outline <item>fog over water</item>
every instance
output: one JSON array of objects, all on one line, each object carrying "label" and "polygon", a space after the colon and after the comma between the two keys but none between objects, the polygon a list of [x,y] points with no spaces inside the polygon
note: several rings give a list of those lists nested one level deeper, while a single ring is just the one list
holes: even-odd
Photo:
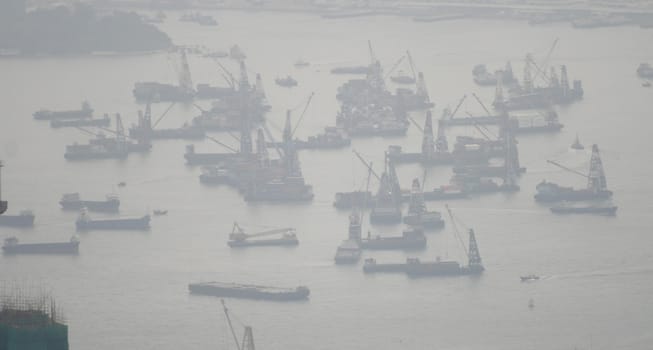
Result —
[{"label": "fog over water", "polygon": [[[520,192],[491,194],[447,202],[464,228],[474,228],[485,268],[483,275],[414,279],[401,274],[362,274],[362,260],[368,256],[384,262],[403,262],[407,256],[433,261],[436,256],[466,262],[442,202],[427,202],[428,208],[442,212],[447,226],[441,231],[427,232],[428,248],[420,252],[365,251],[358,266],[334,266],[335,249],[347,235],[349,211],[337,210],[332,205],[334,193],[364,188],[368,171],[350,150],[355,148],[380,171],[386,146],[396,144],[411,152],[420,151],[422,133],[411,124],[406,137],[353,139],[351,149],[298,151],[305,180],[314,187],[315,199],[309,204],[247,204],[236,190],[226,186],[206,186],[199,183],[200,168],[184,165],[185,144],[194,143],[197,151],[224,152],[222,147],[211,141],[154,140],[151,153],[130,155],[125,161],[68,162],[62,157],[67,144],[86,141],[91,137],[74,128],[51,129],[47,122],[33,120],[32,113],[42,108],[61,110],[77,108],[83,99],[89,101],[98,115],[120,113],[126,126],[135,123],[144,105],[136,103],[131,92],[136,81],[177,82],[178,55],[173,53],[20,57],[0,57],[0,94],[3,104],[0,132],[0,158],[5,164],[2,175],[2,198],[10,201],[8,214],[31,208],[37,216],[34,229],[0,228],[0,239],[15,235],[22,241],[66,241],[75,231],[76,212],[62,212],[57,204],[63,193],[76,192],[93,199],[115,191],[121,198],[120,215],[142,215],[154,209],[168,209],[168,216],[153,216],[150,231],[82,232],[79,256],[1,256],[0,278],[4,281],[45,286],[51,290],[67,319],[71,349],[200,349],[233,347],[218,298],[188,294],[188,283],[214,280],[291,287],[306,285],[312,290],[309,301],[283,303],[230,299],[227,304],[242,323],[253,326],[259,349],[574,349],[648,349],[653,342],[653,302],[653,264],[651,222],[653,189],[650,145],[653,90],[644,88],[635,71],[640,63],[653,60],[653,32],[634,27],[575,29],[566,24],[531,26],[523,22],[469,20],[417,23],[406,18],[383,16],[330,20],[303,14],[211,12],[220,26],[207,28],[177,21],[181,12],[168,11],[168,20],[158,26],[179,46],[203,45],[218,51],[237,44],[246,52],[250,82],[260,72],[271,109],[266,115],[271,132],[280,140],[287,108],[297,119],[311,91],[316,94],[296,135],[302,139],[334,124],[339,105],[335,90],[351,77],[329,74],[335,66],[369,64],[368,39],[386,70],[408,49],[425,77],[437,119],[444,107],[455,107],[462,95],[476,93],[489,107],[494,97],[494,88],[474,85],[470,70],[480,62],[495,70],[511,60],[515,74],[521,77],[526,52],[542,61],[556,38],[560,40],[550,59],[550,66],[566,65],[571,80],[582,79],[585,95],[580,102],[556,108],[564,128],[560,133],[518,136],[520,161],[528,171],[519,178]],[[586,173],[593,143],[599,144],[609,187],[619,208],[616,216],[555,215],[532,199],[537,185],[542,179],[581,188],[587,180],[546,163],[549,158]],[[266,247],[237,250],[226,245],[234,220],[255,230],[277,227],[296,227],[300,244],[295,247]],[[188,59],[194,83],[224,84],[218,65],[212,59],[189,53]],[[199,114],[194,105],[177,103],[160,123],[161,128],[179,127]],[[402,188],[409,188],[413,178],[423,178],[423,167],[416,164],[396,166]],[[429,168],[425,188],[434,188],[449,182],[451,167]],[[370,226],[367,214],[363,221],[363,232],[398,234],[404,225]],[[451,146],[457,135],[481,136],[473,126],[446,129]],[[290,90],[276,85],[273,79],[291,74],[300,84]],[[469,97],[460,112],[483,113]],[[237,142],[226,133],[210,133],[214,137],[237,148]],[[582,152],[569,149],[577,133],[586,147]],[[166,110],[167,102],[152,104],[153,119]],[[539,274],[537,282],[520,283],[520,275]],[[239,71],[235,61],[223,58],[222,63],[235,74]],[[410,115],[422,126],[426,112],[417,110]],[[300,70],[292,65],[300,58],[312,64]],[[208,109],[210,100],[196,103]],[[370,188],[375,192],[378,185],[373,178]]]}]

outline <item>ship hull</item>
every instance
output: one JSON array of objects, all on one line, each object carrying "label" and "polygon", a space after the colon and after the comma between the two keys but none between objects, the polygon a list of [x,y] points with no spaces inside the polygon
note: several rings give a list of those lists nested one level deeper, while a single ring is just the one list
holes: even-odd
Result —
[{"label": "ship hull", "polygon": [[554,207],[550,208],[551,212],[558,214],[594,214],[611,215],[615,215],[618,207],[613,206],[611,207]]},{"label": "ship hull", "polygon": [[568,191],[553,193],[537,193],[534,197],[536,201],[541,202],[571,201],[579,201],[601,199],[607,199],[612,197],[612,191],[603,191],[597,192],[586,190],[570,190]]},{"label": "ship hull", "polygon": [[90,211],[103,212],[117,212],[119,209],[120,201],[116,199],[117,200],[99,201],[61,201],[59,202],[63,210],[73,210],[77,211],[85,208]]},{"label": "ship hull", "polygon": [[264,240],[260,239],[261,240],[243,240],[239,241],[237,240],[229,241],[228,244],[231,247],[241,247],[262,246],[295,246],[299,244],[299,241],[296,239],[268,239]]},{"label": "ship hull", "polygon": [[78,253],[79,242],[63,242],[59,243],[41,243],[19,244],[4,246],[2,247],[4,254],[55,254],[64,255],[68,254],[73,255]]},{"label": "ship hull", "polygon": [[236,286],[234,287],[209,284],[196,283],[198,284],[189,284],[189,289],[190,293],[195,294],[223,297],[249,299],[280,301],[291,301],[308,299],[310,292],[306,289],[294,289],[271,291],[265,291],[265,287],[249,286]]},{"label": "ship hull", "polygon": [[35,215],[2,215],[0,218],[0,226],[19,227],[31,227],[34,225]]},{"label": "ship hull", "polygon": [[146,230],[150,228],[149,224],[150,220],[150,216],[145,216],[141,218],[119,219],[91,220],[78,220],[76,223],[77,230]]}]

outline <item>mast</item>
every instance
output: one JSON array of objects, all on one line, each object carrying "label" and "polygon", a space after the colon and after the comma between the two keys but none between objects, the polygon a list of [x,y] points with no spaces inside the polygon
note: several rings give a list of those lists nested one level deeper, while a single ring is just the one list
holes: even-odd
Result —
[{"label": "mast", "polygon": [[533,59],[531,54],[527,54],[525,62],[524,71],[524,79],[523,77],[524,90],[528,93],[532,92],[533,88],[533,83],[531,69],[531,63]]},{"label": "mast", "polygon": [[562,89],[562,95],[563,97],[567,97],[569,93],[569,84],[567,72],[567,69],[565,65],[562,65],[561,68],[560,84]]},{"label": "mast", "polygon": [[179,79],[179,86],[187,92],[193,92],[193,85],[190,71],[185,50],[182,47],[181,52],[181,65],[182,65],[180,74]]},{"label": "mast", "polygon": [[412,183],[411,194],[410,202],[408,212],[418,214],[425,212],[425,207],[422,188],[420,184],[419,179],[415,178]]},{"label": "mast", "polygon": [[468,260],[468,264],[470,268],[477,270],[483,270],[482,260],[480,254],[473,229],[469,229],[469,243]]},{"label": "mast", "polygon": [[599,152],[598,146],[595,143],[592,147],[592,154],[590,162],[590,166],[588,178],[588,188],[596,192],[607,191],[607,184],[605,175],[602,163]]},{"label": "mast", "polygon": [[[433,154],[436,148],[433,137],[432,122],[432,115],[430,111],[427,112],[425,123],[423,130],[422,154],[425,158],[429,158],[431,154]],[[438,134],[441,132],[438,130]]]},{"label": "mast", "polygon": [[501,106],[504,104],[503,83],[503,76],[498,74],[497,79],[497,83],[495,91],[495,97],[493,103],[495,107]]},{"label": "mast", "polygon": [[435,145],[436,149],[436,152],[443,153],[449,152],[448,151],[448,142],[446,137],[444,125],[442,120],[438,120],[438,126],[437,137]]},{"label": "mast", "polygon": [[270,163],[269,155],[266,142],[263,131],[260,127],[257,132],[256,146],[256,150],[259,162],[259,166],[262,168],[268,168]]},{"label": "mast", "polygon": [[425,102],[430,102],[430,99],[429,94],[427,89],[423,72],[418,72],[417,85],[417,95],[421,97],[423,97]]}]

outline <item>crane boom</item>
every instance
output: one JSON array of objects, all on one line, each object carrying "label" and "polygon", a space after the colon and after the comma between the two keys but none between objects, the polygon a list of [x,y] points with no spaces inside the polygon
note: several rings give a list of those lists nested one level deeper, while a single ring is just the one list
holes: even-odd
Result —
[{"label": "crane boom", "polygon": [[355,150],[352,150],[352,151],[358,158],[368,169],[379,181],[381,181],[381,177],[375,172],[373,170],[371,166],[371,164],[367,163],[363,157]]},{"label": "crane boom", "polygon": [[410,116],[406,117],[413,123],[413,125],[417,127],[419,131],[423,133],[424,131],[424,129]]},{"label": "crane boom", "polygon": [[576,170],[570,168],[551,160],[547,160],[547,162],[556,166],[562,169],[581,176],[587,178],[589,178],[589,175],[585,174],[582,173]]},{"label": "crane boom", "polygon": [[467,258],[469,258],[469,255],[466,247],[460,235],[458,228],[456,224],[456,220],[448,204],[444,204],[447,211],[451,221],[452,225],[453,226],[455,235],[459,242],[462,246]]},{"label": "crane boom", "polygon": [[405,58],[405,56],[401,56],[399,60],[394,63],[391,69],[387,72],[385,76],[386,78],[390,76],[399,65]]},{"label": "crane boom", "polygon": [[155,122],[152,126],[152,129],[156,128],[156,127],[159,123],[167,114],[172,108],[176,103],[177,102],[172,102],[171,104],[162,114]]},{"label": "crane boom", "polygon": [[542,67],[541,70],[535,62],[532,62],[536,68],[538,70],[537,71],[534,78],[533,77],[533,81],[537,79],[540,73],[546,81],[547,80],[548,80],[545,74],[544,70],[545,70],[551,55],[556,47],[559,40],[559,38],[556,38],[553,43],[547,54],[543,60],[540,66]]},{"label": "crane boom", "polygon": [[227,149],[235,153],[239,153],[238,150],[235,149],[223,143],[211,136],[207,135],[206,134],[206,138]]},{"label": "crane boom", "polygon": [[450,118],[453,118],[463,103],[467,97],[466,93],[461,99],[454,110],[450,115]]},{"label": "crane boom", "polygon": [[409,51],[407,50],[406,52],[411,70],[412,74],[414,80],[417,81],[417,77],[415,67],[414,62],[411,55]]},{"label": "crane boom", "polygon": [[221,299],[221,302],[223,306],[224,313],[227,319],[228,324],[233,337],[237,347],[237,350],[242,350],[240,343],[233,327],[233,325],[227,308],[225,303],[223,299]]},{"label": "crane boom", "polygon": [[473,96],[480,105],[484,110],[487,114],[488,116],[492,116],[491,112],[488,109],[480,99],[475,93],[472,93]]},{"label": "crane boom", "polygon": [[314,97],[315,93],[313,92],[312,92],[308,99],[308,100],[298,120],[297,121],[295,126],[291,133],[291,137],[294,136],[295,132],[298,128],[301,123],[310,104],[313,97]]}]

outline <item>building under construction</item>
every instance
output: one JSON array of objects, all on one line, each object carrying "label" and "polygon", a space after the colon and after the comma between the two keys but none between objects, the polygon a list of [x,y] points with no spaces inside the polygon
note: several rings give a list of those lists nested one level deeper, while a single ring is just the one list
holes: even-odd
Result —
[{"label": "building under construction", "polygon": [[0,349],[15,350],[68,350],[68,328],[57,310],[54,300],[47,297],[26,297],[19,293],[15,293],[9,296],[3,296],[0,302]]}]

